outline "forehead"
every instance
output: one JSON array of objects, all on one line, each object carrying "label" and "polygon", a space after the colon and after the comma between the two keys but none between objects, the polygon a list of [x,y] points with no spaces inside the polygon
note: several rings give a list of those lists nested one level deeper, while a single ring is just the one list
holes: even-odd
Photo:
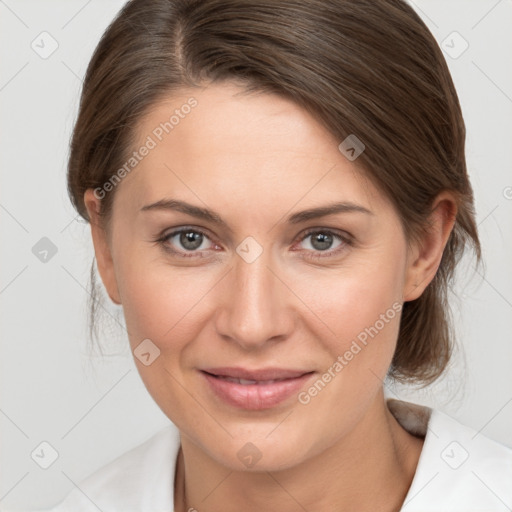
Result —
[{"label": "forehead", "polygon": [[[201,88],[183,89],[155,104],[137,124],[134,152],[145,154],[123,181],[122,186],[132,195],[131,199],[139,204],[157,200],[178,190],[189,197],[206,201],[216,198],[231,198],[232,202],[242,201],[246,207],[262,207],[262,198],[274,204],[291,205],[298,201],[316,201],[320,198],[336,200],[357,200],[365,202],[367,206],[379,199],[380,194],[361,172],[356,163],[350,161],[337,149],[340,142],[317,121],[314,116],[291,101],[276,95],[264,93],[246,93],[240,86],[224,83]],[[141,152],[144,146],[151,148]]]}]

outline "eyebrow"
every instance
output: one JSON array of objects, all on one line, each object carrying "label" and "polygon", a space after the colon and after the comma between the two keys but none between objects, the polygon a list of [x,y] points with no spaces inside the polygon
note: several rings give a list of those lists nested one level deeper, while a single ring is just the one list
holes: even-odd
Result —
[{"label": "eyebrow", "polygon": [[[218,214],[212,210],[194,205],[180,200],[172,199],[162,199],[151,204],[143,206],[140,211],[148,211],[163,210],[178,211],[203,220],[222,226],[228,230],[231,231],[226,221]],[[338,202],[304,210],[293,214],[288,217],[288,223],[293,224],[301,223],[309,220],[340,213],[351,213],[356,212],[371,215],[375,215],[372,211],[360,205],[350,202]]]}]

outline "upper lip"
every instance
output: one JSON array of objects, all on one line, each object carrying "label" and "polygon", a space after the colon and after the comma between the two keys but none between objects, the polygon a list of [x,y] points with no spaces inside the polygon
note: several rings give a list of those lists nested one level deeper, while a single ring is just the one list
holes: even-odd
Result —
[{"label": "upper lip", "polygon": [[297,378],[307,373],[311,373],[311,371],[305,370],[287,369],[281,368],[266,368],[249,370],[244,368],[236,367],[216,367],[214,368],[203,368],[200,370],[214,375],[249,380],[263,381],[270,380],[286,379]]}]

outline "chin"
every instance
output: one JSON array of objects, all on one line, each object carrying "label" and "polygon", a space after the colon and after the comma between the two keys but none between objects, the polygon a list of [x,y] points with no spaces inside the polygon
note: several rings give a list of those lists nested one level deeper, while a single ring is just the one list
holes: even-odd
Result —
[{"label": "chin", "polygon": [[[246,436],[234,436],[227,444],[219,442],[212,442],[212,437],[205,439],[206,443],[202,443],[202,449],[207,453],[219,464],[233,471],[262,472],[272,472],[287,469],[298,465],[307,458],[307,454],[304,450],[305,446],[305,440],[293,439],[288,438],[284,435],[271,434],[271,438],[266,437],[271,429],[265,428],[265,432],[260,435]],[[297,449],[299,445],[302,449],[299,453]]]}]

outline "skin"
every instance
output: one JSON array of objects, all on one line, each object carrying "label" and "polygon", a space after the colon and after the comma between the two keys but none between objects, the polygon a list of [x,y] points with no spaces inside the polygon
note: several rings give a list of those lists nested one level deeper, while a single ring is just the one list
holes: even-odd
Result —
[{"label": "skin", "polygon": [[[228,82],[181,91],[159,103],[136,125],[140,143],[192,95],[199,104],[117,185],[110,228],[104,231],[97,215],[99,203],[91,188],[85,195],[99,272],[111,299],[123,307],[132,350],[148,337],[161,353],[148,367],[135,358],[141,378],[156,403],[180,430],[182,440],[175,485],[175,510],[220,511],[302,510],[329,511],[399,511],[413,477],[424,441],[406,432],[386,408],[382,385],[395,349],[399,325],[399,313],[305,406],[294,398],[267,410],[251,411],[231,407],[213,396],[197,369],[218,366],[240,366],[252,369],[273,366],[315,371],[319,377],[343,354],[361,331],[375,323],[393,304],[417,299],[436,273],[456,212],[455,199],[446,191],[436,198],[431,219],[433,229],[414,244],[408,244],[398,215],[389,201],[338,149],[339,142],[309,114],[292,102],[271,94],[241,94],[241,87]],[[217,211],[231,229],[176,211],[139,211],[145,205],[170,197]],[[349,201],[367,209],[372,213],[346,212],[293,224],[286,222],[289,214],[337,201]],[[188,250],[176,236],[159,245],[156,238],[184,225],[207,233],[199,249]],[[335,237],[325,252],[304,232],[309,228],[350,236],[351,244]],[[264,251],[250,264],[238,255],[236,248],[248,235],[254,238]],[[261,452],[261,459],[251,468],[245,467],[236,454],[249,441]],[[183,254],[196,252],[194,257],[180,257],[164,250],[164,244]]]}]

